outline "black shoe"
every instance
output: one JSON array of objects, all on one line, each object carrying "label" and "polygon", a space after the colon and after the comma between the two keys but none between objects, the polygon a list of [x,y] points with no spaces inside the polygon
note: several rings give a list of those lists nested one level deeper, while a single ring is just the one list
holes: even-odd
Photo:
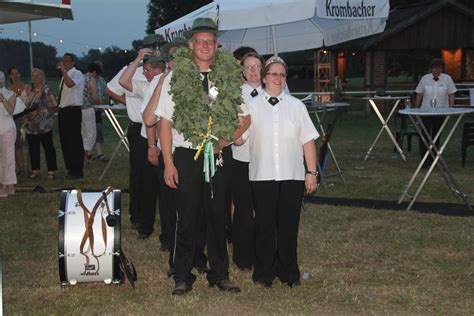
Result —
[{"label": "black shoe", "polygon": [[218,281],[215,283],[210,283],[209,286],[211,287],[216,286],[219,290],[228,292],[233,293],[237,293],[241,292],[240,288],[234,284],[234,283],[227,279],[222,280]]},{"label": "black shoe", "polygon": [[185,283],[187,282],[176,282],[175,287],[172,292],[172,295],[183,295],[187,292],[192,291],[192,286]]}]

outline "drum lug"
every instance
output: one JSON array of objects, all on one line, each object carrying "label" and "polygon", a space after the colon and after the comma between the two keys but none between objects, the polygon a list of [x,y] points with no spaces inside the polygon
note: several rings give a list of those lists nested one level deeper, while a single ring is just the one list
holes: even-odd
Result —
[{"label": "drum lug", "polygon": [[58,217],[61,217],[65,215],[66,213],[64,211],[60,210],[58,212]]},{"label": "drum lug", "polygon": [[64,258],[65,256],[63,253],[59,252],[58,255],[59,258]]}]

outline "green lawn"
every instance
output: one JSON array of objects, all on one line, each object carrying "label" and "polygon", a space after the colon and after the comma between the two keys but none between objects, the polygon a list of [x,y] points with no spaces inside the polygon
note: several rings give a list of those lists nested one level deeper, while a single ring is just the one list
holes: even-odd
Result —
[{"label": "green lawn", "polygon": [[[317,204],[307,206],[301,218],[299,246],[299,259],[301,271],[310,274],[300,287],[292,289],[276,281],[272,290],[266,290],[252,283],[250,273],[238,271],[233,264],[229,275],[242,287],[242,293],[236,295],[224,293],[208,287],[204,277],[199,276],[192,292],[183,297],[171,297],[170,292],[174,283],[166,277],[167,255],[159,250],[158,233],[145,241],[138,241],[128,221],[128,194],[122,194],[122,246],[137,268],[139,280],[135,291],[128,285],[81,284],[61,289],[59,285],[57,254],[57,214],[59,206],[59,192],[39,194],[30,192],[34,186],[41,185],[47,188],[76,187],[100,190],[109,185],[124,189],[128,182],[128,155],[122,147],[102,183],[97,180],[105,164],[98,161],[87,163],[85,169],[85,179],[75,182],[63,180],[65,172],[56,131],[55,139],[59,165],[58,180],[47,181],[44,166],[42,176],[34,181],[20,177],[16,195],[0,201],[0,252],[4,261],[4,307],[6,315],[85,314],[123,314],[127,315],[174,314],[305,314],[471,314],[474,309],[474,251],[473,247],[474,217],[458,217],[414,212],[382,210]],[[385,132],[367,162],[363,158],[380,127],[374,114],[366,115],[354,111],[347,113],[335,128],[331,141],[346,180],[346,185],[337,175],[327,179],[329,187],[319,189],[318,196],[369,199],[397,200],[419,161],[416,138],[406,163],[395,153]],[[446,160],[457,180],[468,195],[473,196],[474,148],[469,149],[466,169],[461,168],[459,128],[446,151]],[[420,195],[419,201],[462,203],[448,189],[439,173],[435,172]],[[106,146],[104,152],[110,155],[118,139],[104,117]],[[335,169],[330,161],[328,172]],[[121,118],[123,125],[127,119]]]}]

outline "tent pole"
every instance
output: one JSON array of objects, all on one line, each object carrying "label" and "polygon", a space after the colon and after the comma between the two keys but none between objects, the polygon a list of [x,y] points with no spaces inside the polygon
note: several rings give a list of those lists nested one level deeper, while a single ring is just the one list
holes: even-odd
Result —
[{"label": "tent pole", "polygon": [[29,39],[29,49],[30,67],[30,79],[32,75],[33,64],[33,60],[32,43],[32,30],[31,21],[28,21],[28,25]]},{"label": "tent pole", "polygon": [[273,52],[275,56],[278,56],[277,45],[276,46],[276,41],[275,26],[273,25],[271,25],[272,36],[273,46]]}]

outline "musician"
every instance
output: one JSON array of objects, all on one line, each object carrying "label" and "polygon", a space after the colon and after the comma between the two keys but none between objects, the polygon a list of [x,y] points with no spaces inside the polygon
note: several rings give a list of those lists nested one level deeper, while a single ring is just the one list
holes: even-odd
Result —
[{"label": "musician", "polygon": [[[255,238],[254,214],[251,189],[249,179],[249,141],[240,146],[232,146],[233,157],[232,176],[232,199],[235,207],[233,215],[232,226],[233,261],[240,270],[251,270],[254,264],[255,258],[255,246],[254,242]],[[250,52],[241,57],[243,69],[242,74],[245,81],[241,88],[244,102],[247,103],[256,96],[263,94],[263,90],[261,78],[261,70],[265,61],[262,56],[255,52]]]},{"label": "musician", "polygon": [[[274,56],[267,60],[261,72],[265,87],[265,91],[249,101],[248,106],[252,122],[248,132],[249,150],[250,148],[249,176],[254,197],[256,240],[256,258],[253,275],[253,280],[267,288],[272,286],[273,279],[277,277],[283,282],[292,287],[300,284],[300,273],[297,260],[297,240],[301,205],[304,189],[308,194],[316,190],[316,149],[314,140],[319,136],[303,103],[283,90],[286,83],[287,66],[281,58]],[[304,161],[307,167],[305,172]]]},{"label": "musician", "polygon": [[[120,85],[119,80],[127,68],[126,65],[107,85],[106,93],[115,100],[126,105],[127,114],[130,122],[127,131],[127,138],[130,144],[129,162],[130,172],[129,179],[130,197],[129,208],[130,220],[133,228],[137,230],[139,239],[147,239],[150,235],[150,230],[146,231],[141,228],[142,224],[141,214],[148,212],[147,209],[155,209],[156,205],[156,193],[154,193],[155,201],[147,203],[148,199],[145,191],[150,189],[143,187],[144,183],[143,176],[147,176],[143,171],[143,161],[142,157],[147,157],[147,150],[148,148],[146,139],[141,136],[143,119],[140,110],[143,100],[137,93],[131,92]],[[147,35],[144,39],[143,44],[144,48],[154,48],[162,39],[155,35]],[[140,64],[133,74],[133,81],[147,81],[143,68]]]},{"label": "musician", "polygon": [[[240,85],[239,70],[232,57],[216,51],[218,45],[216,37],[217,25],[210,18],[196,18],[191,29],[185,33],[189,49],[181,49],[175,57],[174,71],[165,78],[156,113],[161,122],[160,139],[165,168],[164,175],[166,184],[176,190],[177,212],[177,222],[174,266],[176,271],[173,295],[182,295],[191,290],[196,277],[191,273],[196,245],[197,219],[200,207],[204,205],[207,234],[207,251],[210,267],[207,277],[210,286],[217,286],[219,290],[236,293],[241,289],[229,280],[229,263],[225,232],[225,218],[228,205],[226,199],[228,192],[229,174],[225,167],[232,158],[228,140],[210,141],[208,137],[198,136],[206,130],[221,131],[222,135],[233,135],[235,131],[234,126],[239,126]],[[218,160],[219,166],[212,177],[212,171],[203,175],[204,154],[208,158]],[[206,153],[196,154],[203,138],[207,148]],[[221,108],[228,110],[218,113],[214,112]],[[220,99],[230,98],[225,102],[219,103]],[[227,86],[220,86],[220,82],[226,82]],[[221,148],[214,153],[216,147]],[[219,86],[214,85],[219,81]]]}]

